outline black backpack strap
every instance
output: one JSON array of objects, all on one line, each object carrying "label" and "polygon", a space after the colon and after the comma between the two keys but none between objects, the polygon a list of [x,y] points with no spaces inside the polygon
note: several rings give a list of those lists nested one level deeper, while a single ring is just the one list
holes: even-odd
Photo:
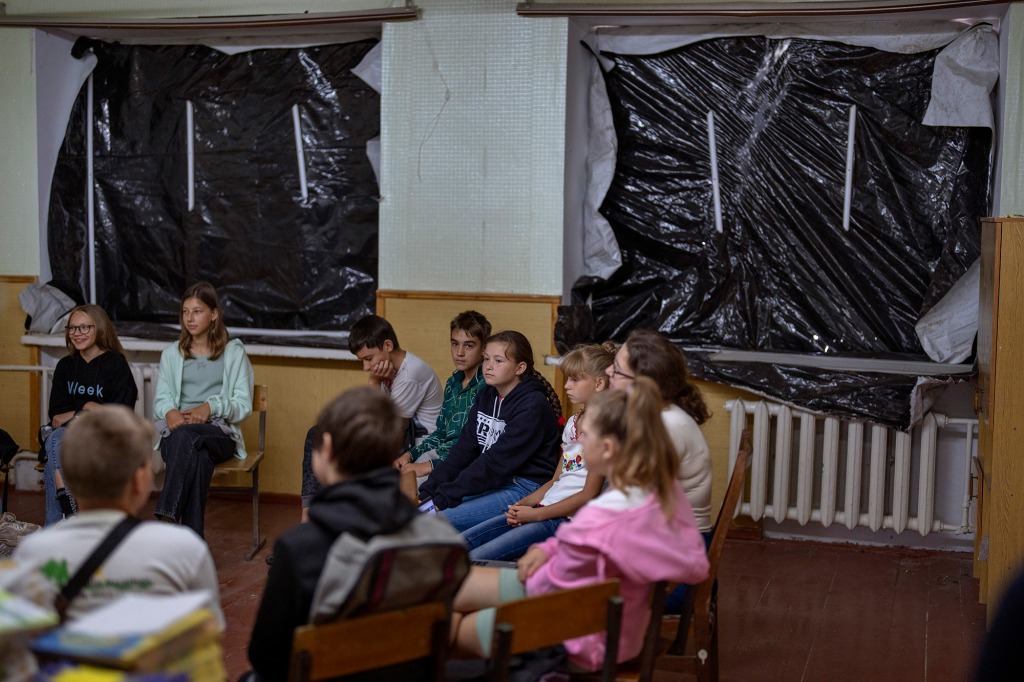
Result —
[{"label": "black backpack strap", "polygon": [[119,544],[141,521],[136,517],[129,515],[117,524],[83,563],[60,592],[55,598],[55,606],[58,612],[61,622],[65,622],[68,606],[92,577],[95,572]]}]

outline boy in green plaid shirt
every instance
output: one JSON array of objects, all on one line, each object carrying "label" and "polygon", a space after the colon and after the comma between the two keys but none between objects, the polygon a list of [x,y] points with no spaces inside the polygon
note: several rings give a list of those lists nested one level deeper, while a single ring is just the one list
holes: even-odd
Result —
[{"label": "boy in green plaid shirt", "polygon": [[444,460],[461,431],[479,388],[484,384],[482,370],[483,342],[491,335],[491,324],[481,313],[470,310],[459,314],[450,322],[451,344],[451,356],[456,369],[446,382],[441,410],[436,423],[436,429],[419,443],[400,456],[395,462],[395,467],[403,472],[411,470],[415,472],[418,479],[428,476],[432,470],[434,461]]}]

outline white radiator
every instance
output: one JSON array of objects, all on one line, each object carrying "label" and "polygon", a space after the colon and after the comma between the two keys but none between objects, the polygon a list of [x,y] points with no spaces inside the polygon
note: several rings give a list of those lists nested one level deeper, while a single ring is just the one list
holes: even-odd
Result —
[{"label": "white radiator", "polygon": [[[825,527],[840,523],[851,530],[859,526],[876,531],[887,528],[899,533],[909,529],[924,535],[941,530],[951,530],[961,534],[972,533],[971,512],[977,419],[949,418],[940,414],[929,413],[910,434],[873,423],[812,414],[762,400],[755,403],[733,400],[725,404],[730,416],[730,467],[731,471],[743,429],[751,430],[753,446],[749,498],[743,500],[738,513],[751,516],[754,520],[795,521],[802,525],[815,521]],[[963,476],[962,514],[959,525],[936,519],[935,504],[938,430],[954,426],[965,431],[962,454],[955,467]],[[912,480],[917,478],[915,513],[911,516]]]}]

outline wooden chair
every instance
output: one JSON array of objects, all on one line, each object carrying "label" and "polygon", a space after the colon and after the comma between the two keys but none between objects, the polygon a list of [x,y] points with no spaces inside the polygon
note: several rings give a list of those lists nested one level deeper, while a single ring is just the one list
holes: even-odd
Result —
[{"label": "wooden chair", "polygon": [[442,677],[450,638],[451,602],[469,572],[468,551],[463,544],[447,541],[385,547],[367,558],[360,574],[346,594],[322,600],[312,617],[314,624],[295,629],[290,674],[290,680],[322,680],[429,658],[431,678],[439,681]]},{"label": "wooden chair", "polygon": [[446,603],[432,602],[415,607],[369,615],[320,625],[308,625],[295,629],[289,678],[290,682],[311,682],[390,666],[429,657],[433,680],[441,680],[448,646],[450,619],[450,610]]},{"label": "wooden chair", "polygon": [[495,617],[495,630],[487,678],[495,682],[505,682],[508,677],[509,659],[514,655],[556,645],[570,639],[598,632],[607,632],[607,639],[605,657],[601,679],[607,682],[615,679],[623,603],[619,593],[619,581],[615,579],[584,587],[559,591],[499,604]]},{"label": "wooden chair", "polygon": [[[699,682],[717,682],[719,670],[718,663],[718,605],[716,583],[718,568],[729,528],[743,492],[745,475],[750,463],[751,441],[749,432],[744,431],[729,484],[716,521],[712,538],[708,551],[710,570],[706,580],[688,590],[674,637],[665,652],[656,661],[656,670],[695,674]],[[694,654],[686,653],[692,625]],[[673,622],[666,619],[662,623]]]},{"label": "wooden chair", "polygon": [[259,529],[259,468],[265,453],[266,419],[268,406],[266,385],[255,385],[253,392],[253,412],[259,415],[258,439],[255,451],[249,449],[246,459],[242,460],[234,457],[216,466],[214,470],[214,479],[232,474],[242,474],[250,476],[250,486],[233,485],[211,485],[211,490],[230,492],[247,492],[252,494],[252,544],[245,557],[247,562],[265,545],[265,539],[261,539]]}]

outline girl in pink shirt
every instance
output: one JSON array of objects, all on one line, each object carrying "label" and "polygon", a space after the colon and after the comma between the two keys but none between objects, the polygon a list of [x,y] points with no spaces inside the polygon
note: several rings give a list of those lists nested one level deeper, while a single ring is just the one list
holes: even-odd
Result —
[{"label": "girl in pink shirt", "polygon": [[[534,546],[519,560],[517,569],[474,568],[455,599],[455,654],[471,657],[489,656],[496,604],[513,599],[590,584],[618,577],[624,605],[618,660],[629,660],[639,654],[650,613],[650,588],[657,581],[696,583],[706,578],[708,567],[704,542],[697,527],[692,509],[677,479],[679,460],[661,421],[662,399],[657,385],[649,378],[639,376],[629,394],[616,390],[599,393],[590,400],[580,436],[588,470],[605,476],[611,484],[608,490],[581,508],[572,521],[561,525],[554,537]],[[605,638],[603,632],[565,642],[571,663],[587,670],[598,670],[604,658]]]}]

